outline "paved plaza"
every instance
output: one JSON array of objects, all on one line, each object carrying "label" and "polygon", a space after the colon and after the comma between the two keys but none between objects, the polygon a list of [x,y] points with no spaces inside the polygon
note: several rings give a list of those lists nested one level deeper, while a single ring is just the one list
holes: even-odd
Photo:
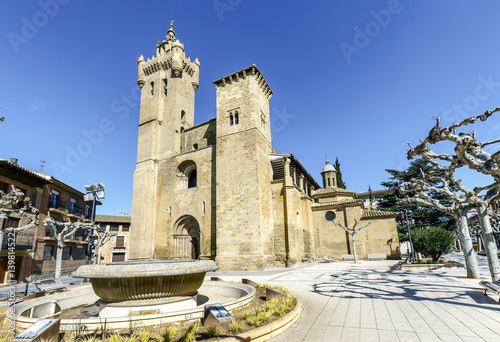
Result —
[{"label": "paved plaza", "polygon": [[[261,272],[216,272],[209,275],[216,275],[224,280],[240,280],[246,278],[259,282],[284,285],[302,301],[302,315],[294,325],[270,341],[350,341],[496,341],[500,341],[500,307],[497,295],[484,296],[482,289],[478,284],[480,279],[465,279],[465,269],[430,270],[419,272],[395,271],[389,269],[396,261],[361,261],[356,264],[349,262],[317,263],[310,264],[294,269],[284,269]],[[478,256],[481,267],[481,275],[485,278],[490,279],[485,257]],[[460,260],[462,255],[453,252],[448,258]]]}]

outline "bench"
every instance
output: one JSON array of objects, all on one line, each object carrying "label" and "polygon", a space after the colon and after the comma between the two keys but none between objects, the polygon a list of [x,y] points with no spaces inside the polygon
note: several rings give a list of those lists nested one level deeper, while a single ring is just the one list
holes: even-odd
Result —
[{"label": "bench", "polygon": [[48,279],[46,280],[42,280],[36,283],[35,282],[35,287],[40,291],[50,292],[53,291],[59,291],[64,290],[66,289],[66,285],[64,285],[61,281],[61,279]]},{"label": "bench", "polygon": [[382,253],[376,253],[372,254],[368,254],[368,260],[386,260],[386,254]]},{"label": "bench", "polygon": [[335,260],[332,258],[327,257],[329,256],[323,256],[323,260],[328,263],[331,262],[332,262]]},{"label": "bench", "polygon": [[341,255],[341,257],[343,261],[348,260],[354,260],[354,255],[352,254],[345,254]]},{"label": "bench", "polygon": [[[491,282],[487,281],[481,281],[479,284],[485,288],[484,293],[484,295],[487,295],[486,291],[489,290],[493,292],[500,293],[500,281],[495,281]],[[499,300],[499,305],[500,303],[500,298]]]}]

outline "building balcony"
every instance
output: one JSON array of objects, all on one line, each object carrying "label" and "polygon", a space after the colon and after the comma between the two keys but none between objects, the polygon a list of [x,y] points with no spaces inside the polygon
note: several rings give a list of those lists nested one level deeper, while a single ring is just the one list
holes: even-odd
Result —
[{"label": "building balcony", "polygon": [[[33,249],[34,233],[29,233],[19,232],[15,234],[15,250],[29,250]],[[8,234],[4,234],[2,246],[2,249],[7,249],[9,243]]]},{"label": "building balcony", "polygon": [[50,200],[49,203],[49,209],[51,208],[63,211],[67,210],[66,209],[66,202],[56,199],[54,200]]},{"label": "building balcony", "polygon": [[70,206],[69,210],[69,214],[71,214],[75,216],[81,217],[83,214],[83,209],[76,206]]}]

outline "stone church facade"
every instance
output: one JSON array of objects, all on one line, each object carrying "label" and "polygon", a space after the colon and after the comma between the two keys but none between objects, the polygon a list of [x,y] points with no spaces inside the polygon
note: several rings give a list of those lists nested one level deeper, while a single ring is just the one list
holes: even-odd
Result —
[{"label": "stone church facade", "polygon": [[341,228],[334,226],[331,218],[351,227],[356,219],[371,224],[356,236],[357,252],[360,258],[366,258],[369,253],[380,253],[395,256],[400,252],[394,214],[363,210],[363,201],[356,198],[356,193],[336,187],[336,172],[332,165],[327,164],[322,170],[323,186],[322,188],[292,154],[276,153],[272,150],[269,103],[273,93],[260,70],[254,65],[213,81],[217,95],[217,113],[214,119],[194,125],[194,101],[199,82],[200,62],[188,58],[171,25],[165,40],[156,46],[156,55],[146,60],[141,56],[138,62],[138,83],[141,93],[137,163],[134,175],[131,234],[129,259],[214,259],[222,270],[264,269],[278,265],[291,266],[326,255],[335,258],[352,253],[352,240]]}]

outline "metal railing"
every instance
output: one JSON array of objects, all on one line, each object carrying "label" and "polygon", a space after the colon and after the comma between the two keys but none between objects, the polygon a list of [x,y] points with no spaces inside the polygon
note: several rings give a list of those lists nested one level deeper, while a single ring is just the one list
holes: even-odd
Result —
[{"label": "metal railing", "polygon": [[49,208],[54,208],[60,210],[66,210],[66,202],[62,201],[58,199],[51,199],[49,202]]},{"label": "metal railing", "polygon": [[77,216],[82,216],[83,214],[83,209],[76,206],[73,206],[69,208],[69,213]]},{"label": "metal railing", "polygon": [[[34,234],[32,233],[18,232],[19,233],[15,233],[15,249],[18,250],[29,250],[33,248],[33,246]],[[2,249],[7,249],[9,243],[8,234],[4,234],[2,246]]]}]

